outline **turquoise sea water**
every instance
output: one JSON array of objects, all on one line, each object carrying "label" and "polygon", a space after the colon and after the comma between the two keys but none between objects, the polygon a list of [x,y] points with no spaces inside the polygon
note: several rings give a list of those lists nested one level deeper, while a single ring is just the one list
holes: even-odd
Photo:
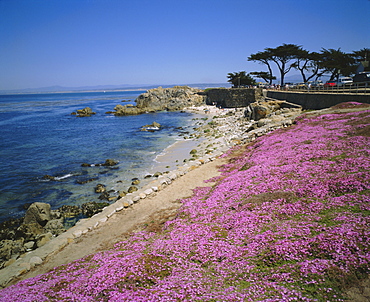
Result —
[{"label": "turquoise sea water", "polygon": [[[24,214],[23,205],[38,201],[50,203],[53,209],[66,205],[81,204],[90,201],[98,201],[98,195],[93,191],[97,183],[105,184],[107,188],[127,189],[133,177],[142,177],[152,172],[155,157],[178,139],[181,132],[192,128],[193,114],[178,112],[162,112],[132,116],[116,117],[105,112],[113,110],[115,106],[125,100],[133,104],[136,97],[144,91],[115,91],[110,92],[56,93],[42,94],[0,95],[0,222],[10,217],[19,217]],[[72,117],[71,112],[84,108],[89,106],[97,114],[90,117]],[[96,164],[105,162],[107,158],[119,161],[116,167],[81,167],[82,163]],[[146,132],[140,131],[141,126],[155,122],[163,125],[162,131]],[[44,180],[43,175],[50,175],[56,177],[57,181]],[[77,183],[92,178],[98,179],[84,184]],[[183,126],[183,131],[177,128]]]}]

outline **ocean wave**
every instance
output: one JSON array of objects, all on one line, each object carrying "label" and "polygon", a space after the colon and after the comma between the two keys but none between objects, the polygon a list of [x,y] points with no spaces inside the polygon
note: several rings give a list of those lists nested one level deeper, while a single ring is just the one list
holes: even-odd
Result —
[{"label": "ocean wave", "polygon": [[72,177],[73,176],[75,175],[73,174],[69,173],[61,176],[57,176],[53,179],[57,180],[61,180]]}]

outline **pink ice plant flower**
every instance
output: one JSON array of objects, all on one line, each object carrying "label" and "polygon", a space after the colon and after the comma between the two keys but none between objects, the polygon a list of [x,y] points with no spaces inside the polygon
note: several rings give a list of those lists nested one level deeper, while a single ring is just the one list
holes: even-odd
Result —
[{"label": "pink ice plant flower", "polygon": [[161,232],[153,233],[144,231],[133,234],[130,238],[117,244],[113,250],[92,255],[55,269],[49,273],[25,280],[0,291],[0,301],[343,301],[344,284],[355,276],[359,278],[369,273],[370,253],[370,221],[369,186],[370,182],[369,133],[365,136],[363,129],[369,129],[369,109],[357,112],[309,117],[303,116],[291,128],[275,131],[238,150],[238,155],[229,154],[230,161],[222,167],[223,175],[217,178],[217,184],[211,188],[198,188],[192,197],[185,199],[175,219],[167,222]]}]

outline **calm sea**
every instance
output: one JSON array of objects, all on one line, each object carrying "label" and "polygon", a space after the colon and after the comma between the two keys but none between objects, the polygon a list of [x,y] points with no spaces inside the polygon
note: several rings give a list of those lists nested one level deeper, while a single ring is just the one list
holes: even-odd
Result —
[{"label": "calm sea", "polygon": [[[54,209],[64,205],[78,205],[91,201],[100,201],[93,188],[99,183],[105,184],[108,189],[127,189],[133,177],[141,178],[153,172],[154,160],[164,149],[178,140],[181,132],[192,129],[194,116],[188,113],[176,112],[162,112],[132,116],[117,117],[105,113],[114,109],[117,104],[134,103],[135,98],[145,91],[116,91],[110,92],[56,93],[42,94],[0,95],[0,222],[12,217],[24,216],[24,205],[35,202],[48,202]],[[116,167],[81,167],[82,163],[96,164],[104,163],[106,159],[113,159],[120,162]],[[89,106],[97,114],[90,117],[82,117],[71,116],[72,112]],[[155,122],[162,124],[163,129],[155,132],[146,132],[140,131],[141,126]],[[46,174],[56,177],[56,182],[43,179]],[[93,178],[97,180],[84,184],[78,183]],[[177,127],[183,127],[182,131]]]}]

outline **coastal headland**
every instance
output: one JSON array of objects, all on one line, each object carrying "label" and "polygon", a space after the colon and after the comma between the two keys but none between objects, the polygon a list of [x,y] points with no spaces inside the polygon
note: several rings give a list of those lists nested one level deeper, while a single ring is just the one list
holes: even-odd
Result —
[{"label": "coastal headland", "polygon": [[[222,183],[222,178],[217,178],[225,173],[225,167],[238,160],[242,150],[254,144],[256,140],[262,143],[263,136],[273,132],[278,129],[283,129],[287,131],[299,121],[316,117],[331,115],[339,115],[347,113],[362,112],[368,113],[369,105],[363,104],[340,106],[306,113],[302,116],[302,107],[282,101],[262,99],[257,102],[250,104],[244,108],[231,108],[227,109],[203,103],[188,107],[177,108],[181,110],[204,114],[204,122],[197,129],[199,144],[187,151],[191,159],[178,166],[178,168],[151,181],[137,191],[123,197],[113,204],[108,206],[101,212],[88,219],[82,220],[73,227],[36,250],[24,254],[1,270],[0,282],[3,287],[16,283],[21,280],[33,277],[51,271],[54,267],[67,264],[73,261],[89,255],[114,249],[115,244],[130,238],[133,234],[143,232],[160,232],[168,221],[176,220],[179,214],[179,210],[184,204],[183,200],[192,196],[195,189],[204,188],[211,188]],[[176,160],[176,146],[172,146],[172,150],[166,154],[172,160]],[[177,143],[179,149],[186,150],[186,141]]]}]

